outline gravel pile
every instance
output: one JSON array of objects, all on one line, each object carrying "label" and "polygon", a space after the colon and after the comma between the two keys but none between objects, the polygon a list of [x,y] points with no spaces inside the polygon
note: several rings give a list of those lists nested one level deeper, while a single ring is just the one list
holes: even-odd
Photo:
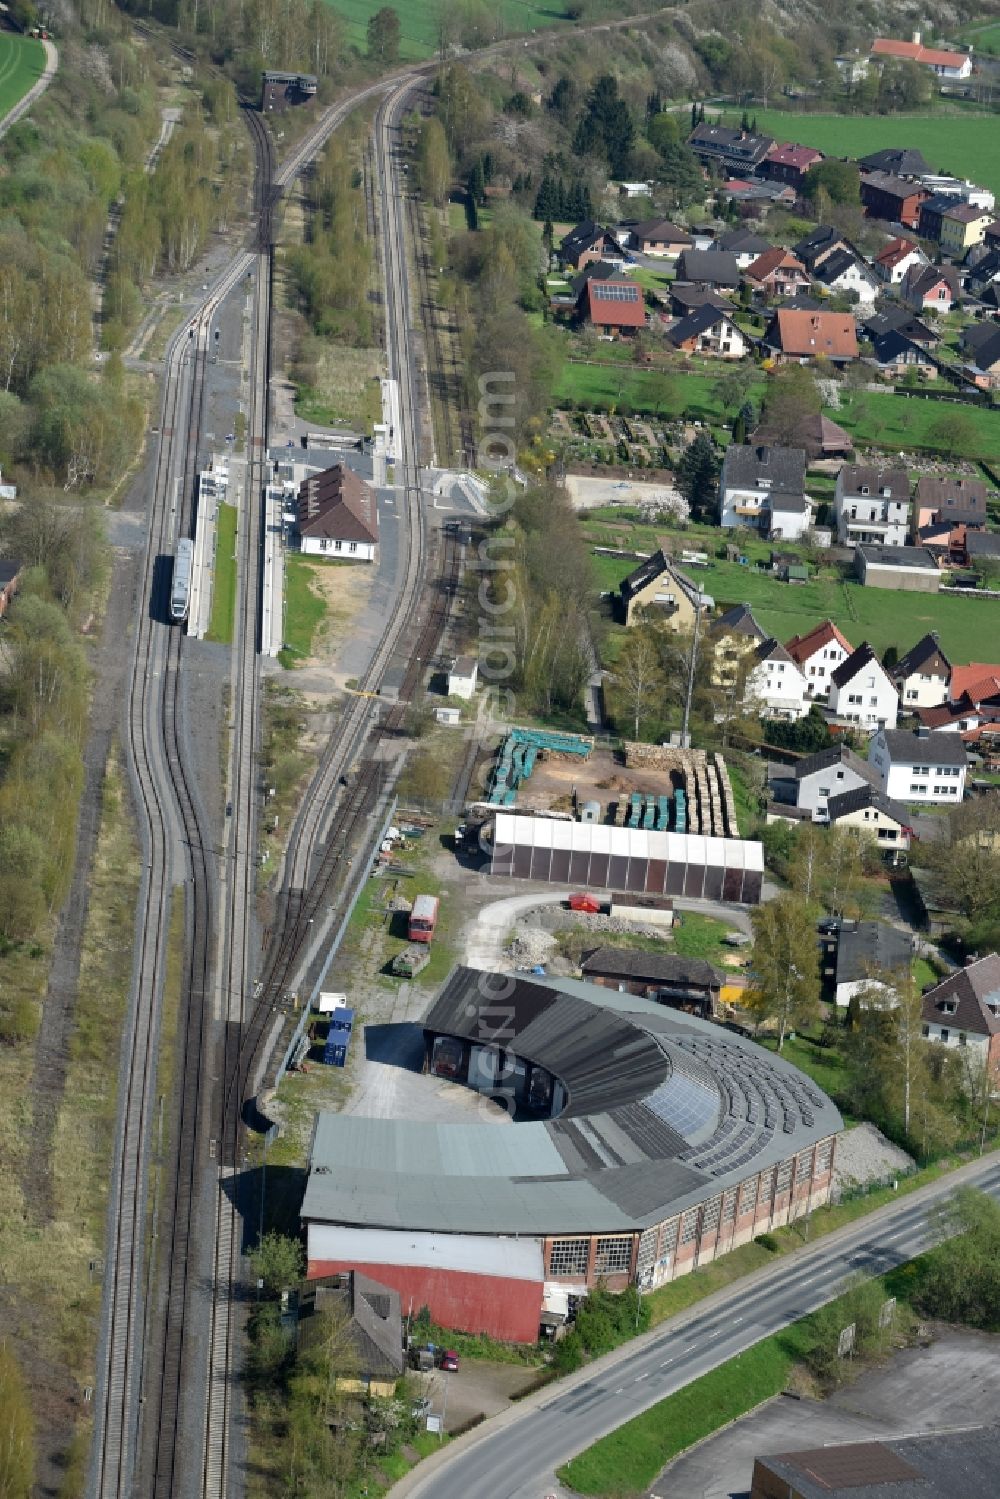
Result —
[{"label": "gravel pile", "polygon": [[835,1190],[890,1181],[913,1168],[915,1162],[905,1151],[893,1144],[872,1123],[862,1123],[844,1132],[837,1142],[834,1173]]},{"label": "gravel pile", "polygon": [[508,951],[511,961],[518,967],[529,968],[539,964],[545,964],[550,958],[556,945],[554,936],[539,927],[518,925],[509,942]]}]

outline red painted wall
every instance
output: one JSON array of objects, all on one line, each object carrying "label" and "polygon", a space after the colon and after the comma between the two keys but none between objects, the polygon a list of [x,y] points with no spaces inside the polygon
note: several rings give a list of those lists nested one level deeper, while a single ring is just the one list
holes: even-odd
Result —
[{"label": "red painted wall", "polygon": [[426,1304],[434,1321],[445,1327],[472,1333],[482,1332],[502,1340],[533,1343],[538,1339],[543,1287],[542,1283],[438,1268],[372,1263],[364,1264],[339,1260],[309,1260],[308,1278],[354,1269],[396,1290],[400,1293],[404,1319],[412,1306],[414,1313]]}]

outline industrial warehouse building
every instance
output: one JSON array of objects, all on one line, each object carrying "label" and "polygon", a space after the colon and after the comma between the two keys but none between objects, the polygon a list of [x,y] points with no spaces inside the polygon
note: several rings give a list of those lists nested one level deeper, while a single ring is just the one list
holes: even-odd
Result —
[{"label": "industrial warehouse building", "polygon": [[510,813],[497,813],[490,848],[490,874],[581,886],[594,890],[606,889],[750,904],[760,901],[763,878],[763,848],[759,842],[562,820],[549,817],[525,817]]},{"label": "industrial warehouse building", "polygon": [[519,1122],[444,1125],[323,1113],[317,1120],[303,1209],[310,1277],[354,1269],[399,1291],[404,1309],[426,1307],[443,1326],[526,1342],[565,1317],[569,1299],[602,1281],[617,1291],[632,1283],[649,1290],[828,1200],[840,1117],[832,1102],[800,1071],[735,1032],[641,998],[572,979],[530,979],[457,968],[423,1022],[428,1067],[432,1074],[467,1084],[503,1103]]}]

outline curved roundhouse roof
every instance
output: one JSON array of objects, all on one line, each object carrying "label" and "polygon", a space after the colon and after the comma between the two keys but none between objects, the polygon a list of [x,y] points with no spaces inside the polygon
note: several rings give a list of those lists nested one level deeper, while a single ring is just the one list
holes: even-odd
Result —
[{"label": "curved roundhouse roof", "polygon": [[423,1023],[428,1034],[453,1036],[542,1067],[563,1083],[568,1099],[558,1118],[499,1129],[495,1123],[444,1125],[322,1114],[317,1125],[303,1218],[375,1227],[498,1234],[622,1231],[654,1225],[842,1129],[840,1114],[824,1093],[799,1070],[735,1032],[653,1003],[578,980],[529,978],[455,969]]}]

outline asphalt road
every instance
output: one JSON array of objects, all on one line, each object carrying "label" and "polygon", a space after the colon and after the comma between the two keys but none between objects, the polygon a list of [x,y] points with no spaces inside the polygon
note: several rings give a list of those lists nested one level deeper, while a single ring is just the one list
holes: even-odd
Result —
[{"label": "asphalt road", "polygon": [[393,1495],[459,1499],[488,1494],[494,1499],[540,1499],[567,1492],[554,1481],[555,1469],[583,1448],[656,1402],[831,1299],[852,1273],[879,1274],[915,1256],[929,1245],[926,1211],[962,1184],[979,1186],[1000,1197],[1000,1159],[996,1154],[984,1160],[817,1244],[748,1283],[737,1284],[548,1391],[542,1392],[423,1464],[392,1490]]}]

